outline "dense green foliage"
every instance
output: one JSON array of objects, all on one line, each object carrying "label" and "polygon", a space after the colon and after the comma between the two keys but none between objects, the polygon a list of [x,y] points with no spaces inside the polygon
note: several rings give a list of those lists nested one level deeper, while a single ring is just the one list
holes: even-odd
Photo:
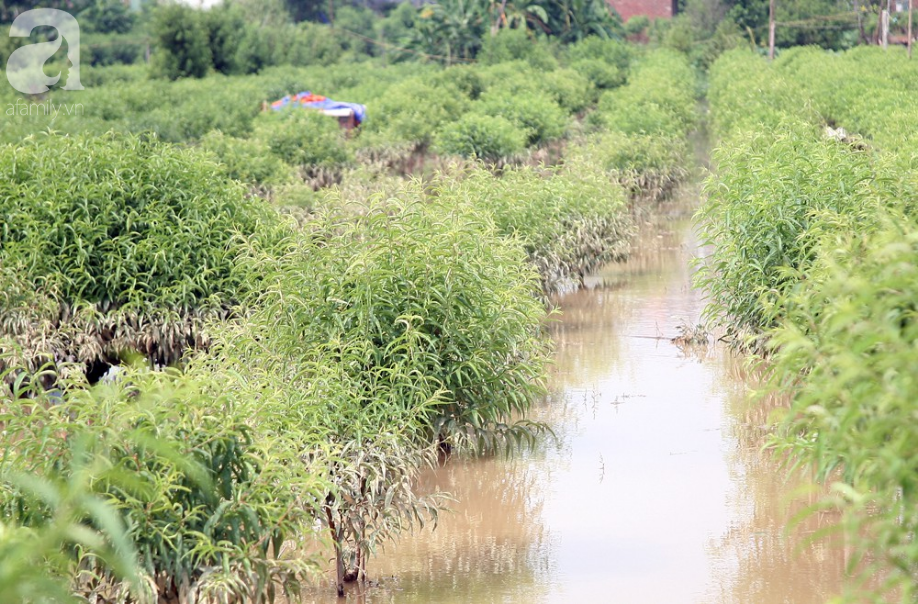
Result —
[{"label": "dense green foliage", "polygon": [[471,113],[461,117],[455,122],[444,127],[437,135],[435,148],[440,152],[485,160],[495,160],[520,154],[525,149],[526,135],[510,121],[499,115],[494,116]]},{"label": "dense green foliage", "polygon": [[[20,525],[17,511],[5,514],[0,530],[0,598],[8,602],[78,602],[68,588],[74,574],[74,559],[64,553],[75,550],[80,552],[80,564],[85,571],[91,569],[123,582],[122,592],[143,595],[136,552],[126,528],[116,509],[93,489],[92,481],[105,473],[111,485],[131,482],[112,469],[104,454],[105,444],[90,434],[66,443],[58,443],[61,449],[67,449],[69,466],[60,465],[50,476],[23,472],[25,464],[19,464],[15,459],[16,451],[7,445],[0,472],[0,491],[7,494],[15,491],[18,504],[42,509],[41,521]],[[28,393],[43,402],[49,402],[39,389],[19,381],[15,390],[21,394]],[[14,420],[9,422],[15,432],[20,424]],[[3,403],[8,402],[4,393]]]},{"label": "dense green foliage", "polygon": [[530,168],[507,169],[498,178],[483,170],[474,170],[456,183],[438,183],[439,195],[448,199],[468,199],[483,211],[492,212],[497,228],[504,234],[518,237],[524,245],[530,261],[539,269],[543,290],[550,293],[568,287],[604,264],[625,256],[632,224],[624,211],[625,197],[618,188],[610,187],[608,173],[589,162],[573,159],[563,167],[552,170],[547,177]]},{"label": "dense green foliage", "polygon": [[442,126],[456,119],[465,109],[460,91],[449,85],[438,86],[427,82],[424,77],[406,79],[389,87],[377,101],[368,107],[371,116],[367,127],[372,131],[380,131],[389,140],[408,142],[419,145],[426,145],[431,142],[435,132]]},{"label": "dense green foliage", "polygon": [[601,131],[575,145],[570,154],[584,161],[593,162],[607,171],[636,199],[658,200],[667,194],[685,177],[684,164],[688,150],[687,137],[698,121],[695,96],[696,76],[683,56],[665,49],[649,52],[631,67],[629,82],[618,89],[605,91],[599,101],[597,110],[588,116],[588,122]]},{"label": "dense green foliage", "polygon": [[199,12],[178,4],[169,4],[157,11],[154,29],[159,45],[164,48],[168,48],[169,52],[156,53],[157,70],[165,76],[171,79],[186,77],[204,77],[213,64],[213,57],[209,43],[209,35]]},{"label": "dense green foliage", "polygon": [[813,127],[793,122],[766,133],[758,131],[736,136],[714,154],[714,161],[722,168],[706,188],[707,202],[699,217],[705,224],[704,241],[717,246],[711,262],[703,267],[702,280],[716,310],[725,313],[730,330],[758,332],[774,325],[781,313],[773,305],[807,273],[815,257],[814,248],[820,237],[833,230],[861,230],[869,228],[876,215],[876,200],[883,187],[875,158],[869,153],[851,148],[847,143],[815,136]]},{"label": "dense green foliage", "polygon": [[[909,206],[916,190],[913,176],[902,170],[914,160],[909,133],[900,128],[903,118],[915,110],[915,103],[892,104],[905,98],[895,87],[864,95],[865,85],[877,82],[873,74],[878,70],[892,71],[893,61],[879,53],[854,52],[836,59],[804,49],[770,65],[748,53],[736,52],[724,56],[712,70],[710,97],[715,108],[713,122],[724,143],[714,157],[721,168],[707,186],[709,202],[702,212],[708,241],[719,244],[712,259],[717,267],[701,270],[718,310],[726,311],[735,327],[758,331],[771,325],[772,301],[784,294],[798,277],[787,270],[805,272],[814,259],[813,246],[827,231],[865,229],[876,222],[879,208]],[[848,116],[869,113],[877,124],[855,137],[833,127],[865,126]],[[836,61],[843,61],[863,75],[840,84],[834,79]],[[914,69],[903,63],[898,70],[904,75]],[[875,147],[867,137],[878,139]]]},{"label": "dense green foliage", "polygon": [[678,138],[683,137],[694,126],[696,119],[695,96],[696,76],[681,54],[662,49],[647,54],[632,70],[627,85],[615,90],[605,92],[600,99],[598,111],[609,129],[626,134],[667,134]]},{"label": "dense green foliage", "polygon": [[343,133],[336,122],[316,112],[293,110],[266,114],[256,123],[254,137],[266,145],[275,156],[293,166],[339,166],[345,164],[349,158]]},{"label": "dense green foliage", "polygon": [[[77,517],[9,480],[0,495],[16,540],[31,530],[50,535],[50,570],[80,596],[121,598],[134,574],[162,599],[214,602],[267,599],[304,581],[315,560],[305,553],[334,549],[339,592],[345,580],[366,576],[368,557],[403,531],[437,518],[444,496],[418,497],[414,485],[421,468],[453,453],[509,451],[541,432],[525,415],[544,390],[548,345],[544,331],[549,295],[578,285],[589,272],[626,254],[633,227],[628,205],[659,197],[684,175],[685,136],[695,123],[695,78],[683,56],[667,51],[642,52],[610,38],[615,24],[603,2],[560,3],[543,11],[506,5],[505,19],[470,5],[397,8],[380,21],[363,8],[334,6],[337,35],[325,24],[288,22],[280,2],[236,2],[204,13],[173,4],[125,21],[100,1],[93,14],[120,35],[118,28],[148,28],[154,37],[153,66],[83,66],[84,91],[53,90],[46,101],[68,109],[54,112],[2,91],[18,114],[0,123],[3,144],[0,249],[4,439],[6,469],[54,484],[83,481],[86,500],[103,502],[121,533],[88,514],[84,541],[55,533],[55,519]],[[358,130],[343,131],[333,119],[299,108],[261,112],[264,102],[305,90],[367,105],[368,117]],[[128,368],[93,385],[109,366],[138,356],[147,364],[173,366],[161,373]],[[566,48],[532,33],[530,18],[558,25],[554,39],[581,40]],[[366,39],[382,33],[415,41],[384,53]],[[119,567],[108,546],[120,533],[132,558]],[[428,63],[408,62],[406,48],[445,53]],[[75,443],[92,442],[92,469],[84,472]],[[479,51],[481,64],[440,66]],[[632,104],[653,104],[654,112],[642,116]],[[0,561],[0,576],[17,568]]]},{"label": "dense green foliage", "polygon": [[776,385],[795,391],[794,406],[775,445],[815,463],[819,479],[836,481],[836,500],[827,504],[847,511],[846,532],[856,549],[858,562],[866,557],[863,573],[882,578],[877,581],[877,601],[885,601],[883,593],[895,593],[900,602],[914,601],[918,561],[916,498],[918,494],[918,455],[914,445],[918,436],[914,420],[916,395],[915,344],[918,339],[915,302],[918,291],[918,227],[897,214],[871,237],[847,235],[825,241],[820,260],[812,271],[818,279],[787,297],[788,321],[772,336],[776,354]]},{"label": "dense green foliage", "polygon": [[706,188],[708,200],[700,215],[703,237],[712,248],[699,273],[711,296],[710,314],[737,332],[749,332],[758,351],[768,354],[772,368],[769,390],[789,394],[792,403],[771,443],[797,464],[815,467],[818,479],[832,482],[834,496],[819,506],[843,511],[842,529],[853,548],[852,568],[871,578],[872,601],[913,601],[918,561],[916,541],[915,434],[915,332],[916,189],[913,169],[916,149],[906,122],[914,119],[918,101],[906,91],[914,87],[914,68],[901,53],[862,49],[837,56],[802,48],[769,65],[758,57],[737,52],[725,56],[712,68],[711,91],[712,109],[721,141],[715,156],[717,167]]},{"label": "dense green foliage", "polygon": [[4,149],[0,163],[0,208],[5,218],[2,232],[0,258],[4,266],[19,271],[37,291],[71,305],[86,301],[107,308],[113,306],[146,307],[152,303],[176,309],[190,309],[206,303],[231,303],[241,286],[241,277],[233,273],[233,238],[237,232],[250,232],[269,215],[262,204],[244,201],[239,186],[213,175],[217,166],[195,152],[131,136],[77,137],[41,134]]},{"label": "dense green foliage", "polygon": [[293,367],[307,365],[303,351],[328,349],[329,355],[350,354],[364,362],[344,364],[359,392],[368,393],[362,405],[373,405],[375,388],[400,366],[417,379],[410,396],[400,390],[385,396],[394,404],[413,406],[440,397],[427,422],[444,439],[484,438],[500,425],[512,423],[512,412],[523,412],[539,390],[542,357],[539,336],[542,311],[532,270],[521,270],[525,258],[516,240],[499,238],[485,211],[480,213],[459,201],[429,199],[418,185],[406,185],[399,193],[397,203],[374,202],[354,216],[316,218],[307,237],[297,237],[283,256],[262,258],[256,265],[266,281],[266,290],[254,305],[260,310],[246,320],[262,346],[267,346]]},{"label": "dense green foliage", "polygon": [[[293,179],[293,168],[279,154],[272,151],[280,146],[277,142],[273,148],[260,138],[243,139],[226,135],[218,130],[212,130],[201,139],[201,148],[214,154],[218,160],[226,169],[226,175],[232,179],[248,185],[262,185],[271,187],[285,183]],[[269,133],[271,128],[265,128]]]},{"label": "dense green foliage", "polygon": [[[129,381],[87,390],[76,383],[64,386],[66,392],[59,404],[48,404],[47,394],[25,399],[17,388],[3,400],[8,441],[2,469],[7,472],[54,480],[64,467],[64,480],[82,480],[83,452],[67,443],[92,443],[91,453],[106,465],[95,470],[88,490],[120,512],[138,556],[139,567],[154,579],[159,598],[175,598],[191,585],[196,591],[218,590],[255,596],[268,590],[268,584],[297,578],[308,570],[299,559],[287,561],[276,558],[286,537],[308,529],[310,500],[315,505],[321,484],[304,471],[306,466],[282,463],[279,454],[295,442],[287,435],[272,437],[252,426],[252,407],[229,407],[208,385],[173,374],[132,373]],[[14,488],[4,491],[4,516],[29,526],[42,526],[48,519],[48,501]]]},{"label": "dense green foliage", "polygon": [[248,288],[246,277],[234,268],[241,233],[270,232],[277,220],[273,211],[259,199],[244,200],[242,188],[222,175],[218,165],[199,153],[128,135],[111,134],[101,137],[68,137],[46,132],[7,147],[0,162],[0,210],[5,217],[0,234],[0,260],[6,280],[0,300],[2,337],[22,347],[26,362],[43,364],[42,356],[87,362],[117,360],[123,352],[137,349],[158,362],[176,362],[185,348],[206,341],[203,325],[204,318],[225,314]]},{"label": "dense green foliage", "polygon": [[330,486],[317,519],[335,543],[339,586],[347,572],[365,574],[367,557],[382,543],[429,516],[436,517],[437,499],[415,497],[412,483],[420,467],[435,460],[437,451],[458,450],[488,451],[513,445],[533,436],[533,427],[522,418],[541,392],[546,349],[541,331],[545,310],[537,295],[538,283],[518,241],[500,236],[486,212],[452,200],[430,200],[419,183],[401,185],[395,200],[375,200],[356,206],[342,200],[285,243],[282,255],[266,255],[255,250],[247,262],[264,278],[245,321],[219,336],[211,359],[202,365],[236,398],[258,400],[259,422],[280,433],[299,433],[302,454],[326,464],[321,474]]}]

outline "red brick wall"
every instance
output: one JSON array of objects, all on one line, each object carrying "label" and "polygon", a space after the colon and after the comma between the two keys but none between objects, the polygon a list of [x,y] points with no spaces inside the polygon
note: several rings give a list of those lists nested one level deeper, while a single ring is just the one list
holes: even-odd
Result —
[{"label": "red brick wall", "polygon": [[610,5],[619,13],[625,23],[633,16],[644,15],[652,19],[660,17],[668,18],[673,16],[673,8],[674,0],[608,0]]}]

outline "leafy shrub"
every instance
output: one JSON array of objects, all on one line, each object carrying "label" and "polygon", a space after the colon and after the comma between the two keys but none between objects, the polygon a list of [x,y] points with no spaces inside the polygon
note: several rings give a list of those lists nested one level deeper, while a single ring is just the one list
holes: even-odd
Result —
[{"label": "leafy shrub", "polygon": [[222,367],[228,392],[242,401],[255,401],[281,434],[298,425],[305,453],[327,463],[328,494],[322,498],[323,524],[335,543],[339,589],[348,563],[359,575],[365,570],[366,556],[377,546],[436,511],[436,502],[416,497],[410,489],[419,467],[432,461],[436,449],[457,446],[491,450],[531,435],[532,426],[518,419],[542,392],[545,351],[540,329],[545,310],[535,295],[537,284],[517,242],[499,236],[486,217],[467,204],[441,201],[427,196],[420,183],[401,186],[396,200],[348,204],[345,198],[309,223],[310,228],[287,241],[283,255],[253,255],[249,269],[264,276],[263,286],[244,324],[220,337],[213,365]]},{"label": "leafy shrub", "polygon": [[699,42],[698,38],[699,36],[695,26],[687,15],[683,14],[672,20],[664,30],[655,32],[661,38],[660,42],[662,47],[684,54],[688,56]]},{"label": "leafy shrub", "polygon": [[450,86],[433,86],[418,78],[411,78],[391,86],[378,101],[368,105],[368,112],[371,117],[367,122],[367,127],[372,130],[383,132],[387,138],[394,141],[409,142],[421,145],[429,144],[440,127],[457,119],[463,112],[465,108],[458,90]]},{"label": "leafy shrub", "polygon": [[774,67],[762,58],[745,49],[738,49],[724,53],[712,66],[709,73],[708,99],[714,109],[712,113],[713,131],[719,136],[726,136],[735,131],[759,128],[775,128],[789,118],[804,120],[814,117],[812,111],[805,113],[809,104],[805,98],[799,86],[776,73]]},{"label": "leafy shrub", "polygon": [[576,113],[584,110],[595,100],[593,84],[590,79],[572,69],[560,69],[542,74],[541,83],[545,92],[551,95],[555,102],[570,113]]},{"label": "leafy shrub", "polygon": [[684,56],[669,51],[657,50],[647,55],[634,67],[628,84],[615,90],[606,92],[600,99],[598,110],[608,128],[629,134],[666,134],[672,136],[685,136],[697,120],[695,93],[696,79]]},{"label": "leafy shrub", "polygon": [[[130,65],[139,61],[145,51],[145,45],[138,42],[134,36],[104,35],[94,35],[85,37],[83,44],[85,49],[85,54],[81,55],[81,61],[83,56],[88,57],[88,63],[92,66],[104,66],[120,64]],[[88,85],[83,79],[83,73],[81,68],[81,82],[84,86]]]},{"label": "leafy shrub", "polygon": [[625,31],[629,36],[639,36],[645,33],[651,24],[649,17],[642,15],[636,15],[630,18],[624,25]]},{"label": "leafy shrub", "polygon": [[520,96],[512,96],[506,93],[489,91],[484,94],[472,111],[489,116],[500,116],[510,121],[520,129],[526,132],[527,144],[536,144],[560,137],[565,133],[568,121],[564,111],[549,96],[535,94]]},{"label": "leafy shrub", "polygon": [[476,113],[471,113],[463,116],[453,123],[445,126],[437,133],[435,147],[439,152],[489,160],[495,160],[517,154],[524,150],[529,134],[526,130],[522,130],[505,118],[499,116],[493,117]]},{"label": "leafy shrub", "polygon": [[863,563],[857,570],[865,580],[882,576],[884,580],[868,583],[875,592],[873,602],[913,597],[918,558],[914,536],[918,526],[918,456],[913,444],[918,436],[914,419],[918,389],[913,367],[918,331],[915,302],[918,296],[918,234],[911,219],[895,213],[886,217],[880,231],[867,237],[851,232],[822,241],[820,258],[808,274],[810,278],[783,300],[789,318],[772,336],[776,376],[771,388],[792,395],[792,403],[773,445],[816,468],[817,479],[834,482],[833,497],[819,506],[843,511],[846,543],[854,547],[854,559]]},{"label": "leafy shrub", "polygon": [[279,62],[296,66],[315,65],[329,65],[337,63],[344,52],[342,46],[340,37],[335,35],[333,29],[326,25],[305,22],[297,24],[290,44],[280,50],[286,53]]},{"label": "leafy shrub", "polygon": [[176,308],[194,307],[213,299],[229,303],[241,287],[240,277],[234,273],[232,244],[236,231],[253,232],[266,217],[264,209],[243,200],[240,188],[214,176],[215,165],[197,152],[125,135],[111,134],[101,138],[57,136],[49,133],[6,148],[0,161],[3,214],[9,218],[1,233],[3,265],[20,267],[35,288],[66,302],[144,305],[151,303]]},{"label": "leafy shrub", "polygon": [[123,3],[110,0],[95,0],[77,14],[81,27],[85,28],[88,33],[117,34],[127,34],[133,26],[136,18],[135,14],[131,13]]},{"label": "leafy shrub", "polygon": [[629,135],[613,131],[589,137],[568,151],[569,158],[590,163],[605,171],[623,186],[634,200],[658,201],[671,192],[674,187],[686,177],[687,173],[684,167],[688,153],[684,139],[671,136],[635,134]]},{"label": "leafy shrub", "polygon": [[580,147],[573,148],[571,155],[578,158],[582,151],[601,168],[610,172],[643,172],[671,170],[675,168],[682,168],[686,160],[686,144],[684,140],[670,137],[647,135],[629,135],[614,131],[593,136],[585,140]]},{"label": "leafy shrub", "polygon": [[650,101],[636,101],[631,94],[623,94],[607,93],[600,98],[597,114],[606,128],[625,134],[640,135],[661,135],[678,136],[684,132],[684,128],[679,119],[669,107]]},{"label": "leafy shrub", "polygon": [[257,235],[274,223],[273,214],[256,200],[244,200],[241,187],[224,179],[218,166],[197,151],[183,149],[131,136],[111,134],[100,137],[68,137],[46,133],[6,148],[0,159],[0,211],[8,218],[0,232],[0,265],[26,282],[39,300],[5,307],[0,330],[28,349],[54,354],[57,358],[90,361],[119,355],[122,348],[136,348],[161,361],[174,361],[186,346],[204,343],[200,322],[206,315],[224,313],[245,288],[246,278],[235,269],[239,232]]},{"label": "leafy shrub", "polygon": [[[420,468],[436,460],[436,447],[430,444],[431,427],[429,421],[441,399],[433,380],[418,372],[418,333],[408,321],[393,326],[407,328],[403,334],[386,343],[392,363],[380,365],[383,343],[354,336],[361,326],[350,321],[340,326],[328,323],[329,315],[305,318],[314,309],[294,303],[285,287],[305,276],[301,266],[286,264],[283,276],[273,270],[272,257],[266,257],[267,286],[278,288],[258,302],[252,320],[223,334],[215,346],[214,354],[191,368],[218,384],[234,405],[250,409],[257,424],[267,433],[284,436],[297,445],[295,451],[279,451],[281,461],[315,469],[324,480],[325,492],[309,499],[319,504],[314,525],[323,528],[334,547],[338,593],[343,593],[345,575],[365,579],[367,560],[377,547],[438,513],[438,496],[418,497],[413,490]],[[337,328],[349,333],[319,343],[317,330]],[[284,312],[285,323],[270,322],[266,311]],[[287,251],[294,254],[294,243]]]},{"label": "leafy shrub", "polygon": [[355,36],[344,36],[342,42],[346,50],[353,54],[364,55],[371,55],[376,47],[368,39],[372,40],[374,36],[375,13],[369,8],[364,6],[342,6],[335,11],[334,20],[334,26],[358,34],[364,38],[359,38]]},{"label": "leafy shrub", "polygon": [[219,130],[231,136],[246,136],[251,133],[254,118],[259,114],[261,103],[265,98],[264,93],[258,89],[254,80],[242,77],[228,78],[219,74],[202,80],[186,79],[171,84],[163,82],[145,82],[132,85],[125,93],[131,95],[123,100],[127,105],[123,127],[135,132],[153,131],[164,140],[171,142],[183,142],[196,141],[212,130]]},{"label": "leafy shrub", "polygon": [[240,34],[239,38],[235,41],[236,45],[233,59],[236,73],[251,74],[258,73],[263,69],[277,63],[272,43],[274,40],[269,39],[264,29],[253,25],[247,25]]},{"label": "leafy shrub", "polygon": [[[94,481],[105,475],[112,483],[120,482],[120,476],[111,467],[110,460],[100,454],[98,443],[86,438],[58,444],[62,449],[69,449],[70,465],[52,469],[47,475],[24,474],[11,467],[15,462],[2,461],[0,501],[8,503],[13,492],[21,502],[36,502],[44,507],[43,522],[29,526],[20,524],[14,514],[5,514],[0,530],[0,597],[4,602],[49,602],[74,603],[78,601],[70,586],[76,560],[66,552],[78,551],[81,564],[122,582],[122,591],[131,593],[140,599],[145,595],[140,582],[137,554],[118,511],[92,490]],[[0,382],[8,382],[10,374],[0,375]],[[10,452],[9,443],[4,442],[5,449]],[[20,388],[19,393],[27,392],[28,388]],[[33,393],[43,398],[40,391]]]},{"label": "leafy shrub", "polygon": [[541,73],[534,69],[526,62],[517,60],[504,62],[493,65],[478,67],[476,70],[480,75],[485,91],[498,92],[506,94],[539,94],[544,92],[541,86]]},{"label": "leafy shrub", "polygon": [[627,74],[631,63],[634,59],[635,51],[633,47],[620,40],[602,38],[598,36],[589,36],[567,47],[567,57],[570,64],[586,60],[599,60],[615,68],[620,73]]},{"label": "leafy shrub", "polygon": [[622,257],[628,248],[632,225],[622,190],[611,184],[605,173],[590,162],[574,160],[545,174],[528,167],[505,169],[499,177],[483,169],[476,169],[453,180],[447,179],[434,185],[440,197],[446,200],[469,200],[482,211],[492,214],[499,233],[522,240],[531,263],[539,270],[545,294],[554,293],[606,263]]},{"label": "leafy shrub", "polygon": [[282,111],[266,113],[258,118],[254,136],[269,148],[274,155],[293,166],[314,166],[335,167],[344,165],[351,159],[344,135],[336,120],[315,111],[294,107]]},{"label": "leafy shrub", "polygon": [[206,13],[178,4],[171,4],[156,8],[154,16],[153,29],[158,45],[154,64],[156,73],[169,79],[175,79],[183,77],[195,77],[200,78],[206,75],[213,62],[212,54],[209,45],[209,33],[204,21]]},{"label": "leafy shrub", "polygon": [[272,203],[280,209],[299,210],[307,212],[311,212],[316,204],[317,197],[316,192],[311,186],[301,182],[292,182],[275,187],[271,192]]},{"label": "leafy shrub", "polygon": [[913,136],[903,136],[903,132],[909,132],[911,122],[918,118],[918,104],[912,99],[915,90],[914,81],[918,70],[893,49],[887,54],[881,49],[859,49],[840,54],[809,48],[782,52],[781,62],[776,62],[771,79],[786,81],[808,100],[813,114],[810,119],[822,121],[831,126],[843,126],[848,132],[869,138],[885,150],[894,152],[914,150]]},{"label": "leafy shrub", "polygon": [[[221,593],[259,599],[280,585],[302,580],[310,569],[308,559],[279,557],[282,541],[307,531],[315,514],[308,508],[325,486],[306,471],[306,464],[290,464],[283,458],[295,441],[287,436],[257,432],[246,413],[228,408],[207,384],[173,374],[129,373],[129,382],[88,389],[66,380],[57,382],[65,389],[55,404],[41,389],[22,390],[4,396],[6,456],[1,460],[4,472],[79,484],[87,458],[98,465],[87,495],[104,499],[122,518],[149,586],[156,590],[156,599],[174,600],[182,593]],[[49,503],[9,484],[0,493],[4,516],[27,526],[41,527],[50,517]],[[91,559],[82,561],[97,577],[86,588],[105,583],[116,593],[122,586]],[[118,525],[109,520],[97,528],[104,529]]]},{"label": "leafy shrub", "polygon": [[[433,399],[443,398],[435,407],[424,410],[428,433],[468,444],[508,429],[514,412],[524,412],[540,391],[544,349],[539,335],[544,311],[534,295],[538,286],[518,242],[500,237],[486,215],[465,204],[428,198],[418,183],[400,191],[400,201],[375,202],[342,219],[337,211],[320,214],[311,232],[290,241],[289,251],[279,258],[263,258],[254,269],[264,275],[266,284],[250,323],[251,332],[273,351],[290,356],[291,370],[298,371],[308,359],[302,357],[313,349],[342,350],[362,362],[347,362],[342,368],[357,390],[350,393],[365,405],[374,405],[374,389],[392,405],[426,405]],[[387,389],[391,380],[410,376],[416,393]]]},{"label": "leafy shrub", "polygon": [[747,33],[731,19],[725,19],[718,23],[711,37],[694,45],[690,54],[692,64],[704,70],[708,70],[721,54],[745,45]]},{"label": "leafy shrub", "polygon": [[813,507],[842,513],[840,528],[853,551],[851,567],[862,573],[870,601],[913,600],[918,556],[916,547],[914,424],[914,371],[916,274],[914,268],[918,246],[913,214],[916,185],[913,175],[914,147],[908,133],[918,111],[912,95],[914,66],[896,65],[894,58],[868,48],[837,55],[810,49],[794,49],[772,64],[740,50],[723,54],[712,67],[710,96],[715,126],[723,138],[718,171],[708,184],[711,201],[702,209],[705,239],[715,247],[710,262],[701,271],[717,310],[729,312],[742,328],[764,332],[756,342],[773,358],[770,389],[789,396],[792,404],[771,443],[794,463],[814,467],[818,479],[832,482],[832,494]]},{"label": "leafy shrub", "polygon": [[430,81],[438,86],[454,87],[469,100],[477,100],[487,87],[486,81],[477,65],[454,65],[435,72],[431,74]]},{"label": "leafy shrub", "polygon": [[226,169],[227,177],[252,185],[276,186],[290,181],[292,177],[292,172],[289,166],[276,155],[272,154],[267,144],[257,139],[242,139],[224,135],[219,131],[212,131],[201,140],[201,147],[217,156]]},{"label": "leafy shrub", "polygon": [[102,67],[89,67],[81,65],[81,81],[88,92],[93,88],[116,84],[123,84],[129,82],[134,82],[146,78],[148,73],[147,69],[143,66],[139,65],[114,65]]},{"label": "leafy shrub", "polygon": [[206,11],[203,16],[208,35],[208,40],[212,55],[212,63],[215,70],[226,75],[239,73],[237,58],[240,42],[245,34],[247,24],[242,10],[237,6],[226,4],[220,4]]},{"label": "leafy shrub", "polygon": [[581,59],[571,63],[570,68],[585,77],[598,89],[602,90],[616,88],[624,84],[627,78],[627,74],[614,64],[598,59]]},{"label": "leafy shrub", "polygon": [[703,221],[702,239],[715,247],[700,271],[700,284],[706,287],[711,301],[710,313],[722,312],[732,331],[747,330],[756,333],[774,324],[775,302],[806,275],[814,260],[814,245],[824,233],[867,228],[875,218],[877,210],[876,182],[878,177],[871,155],[836,141],[816,138],[811,127],[797,123],[786,126],[776,134],[750,133],[731,139],[731,145],[718,150],[713,157],[720,169],[705,185],[707,199],[698,217]]},{"label": "leafy shrub", "polygon": [[552,54],[545,43],[537,38],[531,37],[530,33],[524,28],[515,29],[503,28],[496,35],[485,38],[480,52],[477,58],[482,64],[489,65],[510,61],[520,60],[528,62],[534,69],[541,71],[551,71],[558,68],[558,62]]},{"label": "leafy shrub", "polygon": [[412,42],[417,21],[418,11],[412,3],[407,1],[402,1],[388,11],[385,17],[377,21],[375,30],[380,39],[388,44],[392,44],[395,48],[385,48],[382,54],[385,60],[390,63],[404,61],[415,56],[411,53],[400,49],[407,49]]}]

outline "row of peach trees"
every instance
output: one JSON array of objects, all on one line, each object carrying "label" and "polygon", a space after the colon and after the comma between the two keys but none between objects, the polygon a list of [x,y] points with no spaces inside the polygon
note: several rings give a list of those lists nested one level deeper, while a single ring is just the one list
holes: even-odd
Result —
[{"label": "row of peach trees", "polygon": [[[0,601],[67,601],[71,592],[96,601],[262,602],[296,592],[322,565],[316,552],[332,550],[339,594],[346,581],[365,577],[369,555],[403,531],[436,519],[445,495],[420,497],[413,491],[417,472],[448,454],[487,453],[514,448],[538,437],[542,428],[525,420],[527,410],[545,391],[547,296],[607,261],[624,256],[632,228],[629,206],[664,194],[680,177],[685,135],[694,124],[694,76],[683,57],[661,51],[640,56],[611,42],[596,45],[597,59],[621,80],[601,91],[588,85],[590,118],[574,119],[558,134],[563,154],[552,168],[513,161],[451,160],[413,180],[355,138],[346,138],[308,114],[251,117],[252,130],[228,134],[210,128],[202,138],[168,143],[139,125],[146,97],[135,97],[130,86],[116,95],[120,67],[98,78],[114,78],[101,114],[60,120],[67,133],[48,131],[13,140],[0,153],[0,365],[3,377],[2,412]],[[350,164],[340,168],[337,185],[313,191],[303,175],[325,148],[340,149]],[[439,97],[457,94],[454,85],[482,86],[488,69],[434,72]],[[386,137],[386,128],[419,123],[392,110],[360,136]],[[175,109],[174,124],[206,119],[192,103]],[[291,207],[285,186],[308,191],[309,204]],[[419,102],[425,97],[406,84],[399,94]],[[203,90],[228,83],[195,82]],[[630,57],[621,70],[613,60]]]},{"label": "row of peach trees", "polygon": [[842,512],[837,528],[852,551],[850,592],[843,595],[852,601],[914,602],[918,580],[918,460],[916,344],[918,340],[918,225],[915,221],[917,148],[912,126],[918,117],[918,68],[902,52],[860,48],[839,55],[808,48],[787,51],[773,63],[739,50],[726,54],[711,68],[710,93],[713,126],[719,139],[714,158],[716,169],[706,185],[707,200],[699,215],[705,241],[713,247],[699,274],[712,299],[708,315],[741,343],[767,358],[771,378],[767,391],[787,394],[791,400],[772,437],[772,445],[793,464],[814,469],[817,479],[831,485],[831,496],[816,507]]}]

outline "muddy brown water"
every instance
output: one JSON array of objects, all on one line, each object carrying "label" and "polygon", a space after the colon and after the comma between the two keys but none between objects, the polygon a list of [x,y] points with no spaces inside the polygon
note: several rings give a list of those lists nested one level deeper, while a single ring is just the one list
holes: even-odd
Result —
[{"label": "muddy brown water", "polygon": [[[425,529],[403,538],[371,559],[368,570],[379,586],[350,589],[346,601],[373,603],[457,603],[778,604],[821,604],[842,591],[845,549],[806,538],[833,519],[812,515],[791,533],[786,530],[790,517],[817,497],[799,480],[788,480],[785,471],[761,448],[769,404],[749,404],[746,393],[754,381],[743,362],[722,345],[687,348],[671,343],[682,325],[695,325],[703,306],[702,294],[691,287],[690,259],[699,252],[691,227],[692,195],[690,190],[664,208],[643,230],[628,263],[611,265],[588,280],[588,288],[559,299],[563,313],[551,328],[556,344],[552,377],[553,396],[533,411],[535,418],[549,424],[558,438],[514,457],[453,462],[424,476],[421,488],[447,490],[457,498],[435,530]],[[337,602],[331,587],[321,595],[306,596],[305,601]]]}]

